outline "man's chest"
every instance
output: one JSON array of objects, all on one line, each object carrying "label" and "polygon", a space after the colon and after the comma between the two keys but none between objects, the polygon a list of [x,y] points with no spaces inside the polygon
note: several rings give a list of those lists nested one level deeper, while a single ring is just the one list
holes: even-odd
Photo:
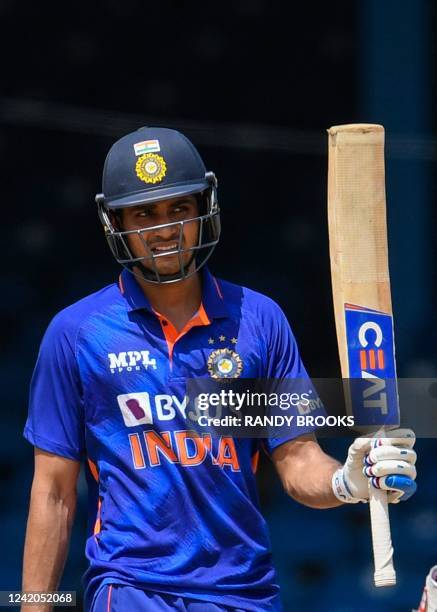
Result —
[{"label": "man's chest", "polygon": [[77,356],[83,392],[86,422],[117,422],[127,427],[160,421],[178,426],[181,419],[186,419],[187,397],[187,379],[256,378],[264,376],[266,356],[260,336],[243,321],[226,319],[207,325],[193,328],[179,338],[170,346],[158,322],[146,326],[135,323],[104,325],[83,338],[78,348]]},{"label": "man's chest", "polygon": [[263,375],[264,359],[261,341],[244,323],[227,320],[205,326],[193,328],[170,347],[160,326],[141,327],[136,325],[115,326],[97,331],[83,339],[77,354],[83,392],[87,443],[94,458],[105,456],[108,448],[138,469],[175,463],[184,466],[203,465],[204,461],[216,462],[218,466],[230,465],[229,469],[239,471],[240,466],[233,440],[226,436],[219,438],[202,430],[199,437],[195,433],[199,414],[188,393],[187,379],[213,380],[217,378],[256,378]]}]

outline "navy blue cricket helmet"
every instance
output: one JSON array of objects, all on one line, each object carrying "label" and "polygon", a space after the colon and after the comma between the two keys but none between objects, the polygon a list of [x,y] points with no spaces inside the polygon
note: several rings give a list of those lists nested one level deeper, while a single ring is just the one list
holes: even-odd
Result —
[{"label": "navy blue cricket helmet", "polygon": [[[111,250],[117,261],[133,273],[140,273],[145,280],[155,283],[167,283],[182,280],[198,271],[212,254],[220,235],[220,220],[217,196],[217,181],[213,172],[208,172],[196,148],[183,134],[175,130],[165,128],[144,127],[123,137],[114,144],[109,151],[104,165],[101,194],[96,195],[99,215]],[[117,220],[121,209],[178,197],[196,195],[199,207],[199,216],[193,219],[166,224],[160,227],[175,227],[178,231],[178,247],[164,254],[157,254],[147,249],[146,234],[157,227],[126,231]],[[159,273],[156,263],[158,257],[173,256],[179,256],[179,272],[166,276]],[[184,224],[198,222],[198,240],[195,246],[184,248],[183,241]],[[135,257],[130,248],[128,236],[134,232],[142,238],[145,249],[144,257]],[[191,255],[188,262],[182,257],[188,250]]]}]

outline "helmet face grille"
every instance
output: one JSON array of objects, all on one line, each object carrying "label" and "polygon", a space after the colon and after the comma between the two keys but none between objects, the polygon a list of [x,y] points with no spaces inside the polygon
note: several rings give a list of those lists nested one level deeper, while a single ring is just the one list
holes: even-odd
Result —
[{"label": "helmet face grille", "polygon": [[[136,230],[121,230],[115,226],[112,220],[114,213],[110,213],[102,201],[97,200],[99,216],[105,230],[105,236],[116,261],[134,274],[139,276],[148,282],[161,284],[178,282],[193,275],[207,262],[219,240],[221,228],[219,211],[215,186],[212,186],[199,195],[199,206],[201,214],[194,218]],[[177,232],[177,247],[167,252],[153,252],[147,244],[147,233],[166,228],[174,228]],[[172,275],[159,273],[158,260],[175,256],[177,254],[179,261],[179,270]],[[197,242],[192,246],[184,247],[184,230],[189,223],[198,223],[198,233]],[[133,235],[137,236],[142,242],[144,255],[135,256],[129,245],[129,238]],[[191,254],[187,262],[187,254]]]}]

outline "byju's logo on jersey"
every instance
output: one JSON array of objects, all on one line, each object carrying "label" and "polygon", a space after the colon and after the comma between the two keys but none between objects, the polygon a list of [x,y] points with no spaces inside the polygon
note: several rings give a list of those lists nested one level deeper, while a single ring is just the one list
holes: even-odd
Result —
[{"label": "byju's logo on jersey", "polygon": [[179,415],[184,419],[186,418],[186,411],[188,398],[186,396],[180,401],[176,396],[164,394],[156,395],[151,395],[147,392],[137,392],[133,393],[121,394],[117,396],[117,401],[123,417],[124,422],[127,427],[132,427],[144,424],[154,424],[153,414],[158,421],[171,421]]},{"label": "byju's logo on jersey", "polygon": [[153,423],[149,398],[149,394],[145,392],[143,393],[136,393],[117,395],[117,401],[123,417],[124,422],[127,427],[131,427],[143,424],[149,424]]},{"label": "byju's logo on jersey", "polygon": [[108,353],[109,366],[110,370],[113,374],[117,372],[132,371],[139,371],[143,369],[147,370],[150,366],[153,369],[157,369],[156,360],[155,358],[150,358],[150,351],[146,350],[137,351],[133,350],[131,351],[124,351],[117,354],[113,353]]}]

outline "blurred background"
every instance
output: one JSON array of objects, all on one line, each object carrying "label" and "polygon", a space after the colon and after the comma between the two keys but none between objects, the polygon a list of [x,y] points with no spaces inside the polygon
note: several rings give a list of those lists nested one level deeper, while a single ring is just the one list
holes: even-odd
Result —
[{"label": "blurred background", "polygon": [[[99,225],[94,202],[107,149],[118,137],[142,125],[172,126],[186,133],[198,146],[208,167],[218,175],[224,234],[210,266],[215,274],[270,295],[282,306],[291,323],[309,374],[318,377],[336,376],[339,372],[331,301],[326,212],[327,127],[338,123],[367,122],[383,123],[387,133],[387,177],[390,253],[399,375],[415,377],[437,376],[436,275],[436,178],[437,174],[435,2],[423,0],[284,4],[278,0],[235,0],[231,3],[117,0],[70,4],[0,1],[2,76],[0,88],[0,150],[2,174],[2,245],[8,261],[1,269],[2,297],[1,383],[3,412],[0,439],[1,504],[0,509],[0,590],[20,589],[22,548],[33,465],[33,451],[21,436],[27,412],[27,389],[41,338],[51,317],[61,308],[114,280],[118,272]],[[426,572],[437,560],[437,490],[433,465],[437,456],[435,440],[418,440],[420,482],[416,498],[391,511],[399,585],[389,590],[374,589],[368,511],[364,506],[318,511],[302,507],[285,496],[266,458],[259,472],[261,499],[269,524],[285,610],[366,611],[406,611],[418,604]],[[84,562],[86,490],[81,480],[78,513],[62,587],[79,591]],[[350,440],[322,441],[324,448],[342,460]]]}]

